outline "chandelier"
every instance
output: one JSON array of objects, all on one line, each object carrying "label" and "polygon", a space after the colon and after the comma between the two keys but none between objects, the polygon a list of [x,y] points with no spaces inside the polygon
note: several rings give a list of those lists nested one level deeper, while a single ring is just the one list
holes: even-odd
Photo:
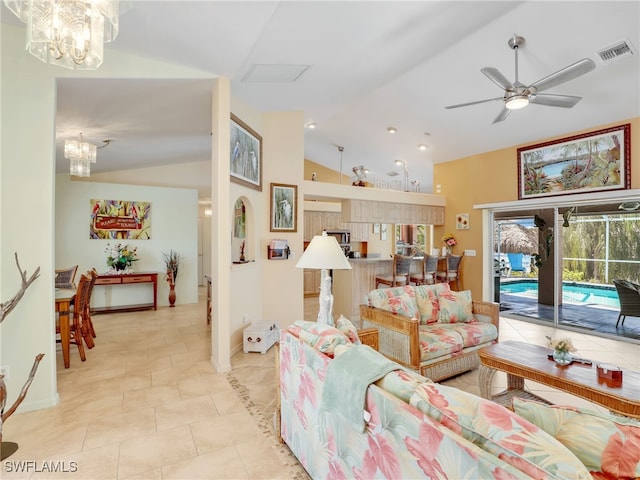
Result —
[{"label": "chandelier", "polygon": [[103,63],[103,44],[114,40],[118,33],[119,23],[119,7],[118,0],[4,0],[4,4],[27,26],[26,50],[44,62],[71,69],[86,70],[95,70]]},{"label": "chandelier", "polygon": [[80,134],[80,140],[65,140],[64,151],[65,158],[70,160],[70,175],[81,177],[90,177],[90,164],[96,162],[97,154],[97,147],[94,145],[89,143],[83,142],[82,134]]},{"label": "chandelier", "polygon": [[83,136],[81,132],[79,140],[73,139],[69,139],[65,140],[64,149],[64,157],[70,161],[70,175],[81,177],[90,177],[90,167],[91,163],[96,163],[97,155],[97,150],[104,148],[113,141],[110,139],[103,140],[104,145],[97,146],[87,142],[83,142]]}]

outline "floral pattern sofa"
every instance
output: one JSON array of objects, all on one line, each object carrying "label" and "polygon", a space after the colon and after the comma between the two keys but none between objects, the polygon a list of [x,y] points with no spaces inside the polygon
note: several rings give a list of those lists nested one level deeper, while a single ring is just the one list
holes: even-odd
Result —
[{"label": "floral pattern sofa", "polygon": [[377,328],[379,333],[379,351],[400,364],[412,368],[435,382],[475,368],[480,364],[477,350],[498,340],[499,308],[497,303],[473,301],[470,291],[452,291],[446,282],[432,285],[405,286],[372,290],[368,296],[368,305],[360,305],[360,317],[364,328]]},{"label": "floral pattern sofa", "polygon": [[[278,360],[280,429],[281,437],[313,479],[427,478],[450,479],[519,479],[526,478],[565,479],[616,478],[584,464],[571,450],[540,427],[500,405],[454,388],[441,385],[393,362],[338,328],[310,322],[298,322],[281,331]],[[634,448],[633,440],[626,430],[627,448]],[[370,376],[372,363],[379,375]],[[360,382],[366,376],[372,383]],[[356,412],[356,419],[346,412]]]}]

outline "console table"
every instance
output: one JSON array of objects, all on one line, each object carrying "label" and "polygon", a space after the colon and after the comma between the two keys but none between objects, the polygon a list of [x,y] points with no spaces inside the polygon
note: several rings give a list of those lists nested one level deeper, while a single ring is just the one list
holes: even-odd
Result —
[{"label": "console table", "polygon": [[143,310],[152,308],[157,311],[157,282],[158,272],[135,272],[137,273],[119,275],[115,274],[99,274],[95,282],[95,286],[128,285],[144,283],[148,283],[152,284],[153,290],[153,303],[149,303],[128,305],[105,307],[97,307],[91,309],[92,313],[105,313]]}]

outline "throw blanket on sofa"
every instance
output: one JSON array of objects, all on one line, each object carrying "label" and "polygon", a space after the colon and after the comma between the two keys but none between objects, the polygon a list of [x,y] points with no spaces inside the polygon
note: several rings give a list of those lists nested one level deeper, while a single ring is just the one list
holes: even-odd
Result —
[{"label": "throw blanket on sofa", "polygon": [[388,359],[367,345],[355,345],[333,359],[328,366],[321,399],[320,409],[339,415],[354,425],[359,431],[364,432],[366,425],[363,414],[367,389],[370,384],[378,380],[391,371],[401,369],[398,364]]}]

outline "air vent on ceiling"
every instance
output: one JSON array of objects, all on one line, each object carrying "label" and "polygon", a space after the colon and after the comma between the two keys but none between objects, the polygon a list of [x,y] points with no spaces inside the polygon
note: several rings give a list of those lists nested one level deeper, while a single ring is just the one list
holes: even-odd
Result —
[{"label": "air vent on ceiling", "polygon": [[242,79],[242,82],[257,83],[285,83],[298,81],[311,65],[294,65],[272,64],[254,64]]},{"label": "air vent on ceiling", "polygon": [[623,56],[635,54],[635,51],[631,44],[628,40],[624,40],[598,51],[598,55],[602,62],[608,62],[616,59]]}]

